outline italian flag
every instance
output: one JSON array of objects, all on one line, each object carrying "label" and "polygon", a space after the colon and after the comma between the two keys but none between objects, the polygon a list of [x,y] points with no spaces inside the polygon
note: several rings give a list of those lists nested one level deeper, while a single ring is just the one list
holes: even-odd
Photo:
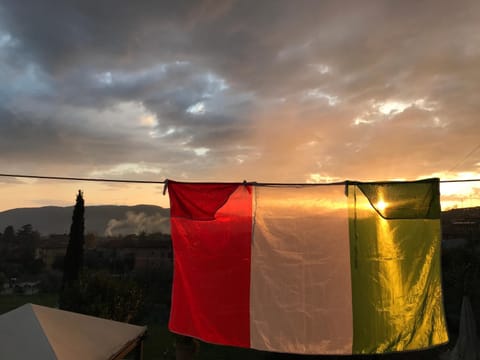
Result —
[{"label": "italian flag", "polygon": [[279,352],[310,354],[370,354],[424,349],[448,342],[443,308],[440,269],[440,224],[439,179],[428,179],[414,182],[351,182],[323,185],[264,185],[253,183],[188,183],[168,181],[171,210],[171,231],[174,253],[174,279],[169,327],[171,331],[212,343]]}]

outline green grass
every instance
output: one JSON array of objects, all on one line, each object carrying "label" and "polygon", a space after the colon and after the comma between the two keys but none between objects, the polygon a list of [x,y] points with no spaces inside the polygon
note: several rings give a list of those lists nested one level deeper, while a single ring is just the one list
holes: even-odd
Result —
[{"label": "green grass", "polygon": [[20,295],[16,294],[8,295],[0,295],[0,315],[28,303],[52,307],[56,306],[58,299],[58,294],[41,293],[31,295]]}]

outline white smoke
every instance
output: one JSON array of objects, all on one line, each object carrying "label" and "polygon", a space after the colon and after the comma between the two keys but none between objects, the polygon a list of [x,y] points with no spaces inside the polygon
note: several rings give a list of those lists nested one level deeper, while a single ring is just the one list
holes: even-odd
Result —
[{"label": "white smoke", "polygon": [[104,233],[107,236],[125,235],[130,234],[151,233],[162,232],[160,233],[170,234],[170,223],[169,218],[160,214],[156,214],[149,216],[142,212],[138,213],[128,211],[123,219],[110,219]]}]

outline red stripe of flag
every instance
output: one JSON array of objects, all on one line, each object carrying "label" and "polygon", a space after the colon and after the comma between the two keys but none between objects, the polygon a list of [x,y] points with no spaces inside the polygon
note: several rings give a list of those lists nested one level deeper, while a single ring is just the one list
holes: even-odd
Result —
[{"label": "red stripe of flag", "polygon": [[[174,278],[172,294],[172,306],[169,327],[173,332],[198,338],[213,343],[245,347],[250,347],[250,266],[252,227],[252,210],[251,187],[240,184],[196,184],[192,186],[169,181],[168,185],[171,203],[171,229],[174,253]],[[197,209],[209,209],[206,213]]]}]

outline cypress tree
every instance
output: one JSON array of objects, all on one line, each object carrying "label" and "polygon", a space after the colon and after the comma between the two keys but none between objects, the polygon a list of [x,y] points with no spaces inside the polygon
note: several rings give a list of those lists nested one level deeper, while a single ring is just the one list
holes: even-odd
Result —
[{"label": "cypress tree", "polygon": [[70,227],[69,241],[64,261],[64,268],[62,286],[62,290],[66,287],[73,285],[79,278],[83,266],[84,238],[84,205],[83,192],[79,189],[76,199],[76,203],[73,211],[71,229]]}]

